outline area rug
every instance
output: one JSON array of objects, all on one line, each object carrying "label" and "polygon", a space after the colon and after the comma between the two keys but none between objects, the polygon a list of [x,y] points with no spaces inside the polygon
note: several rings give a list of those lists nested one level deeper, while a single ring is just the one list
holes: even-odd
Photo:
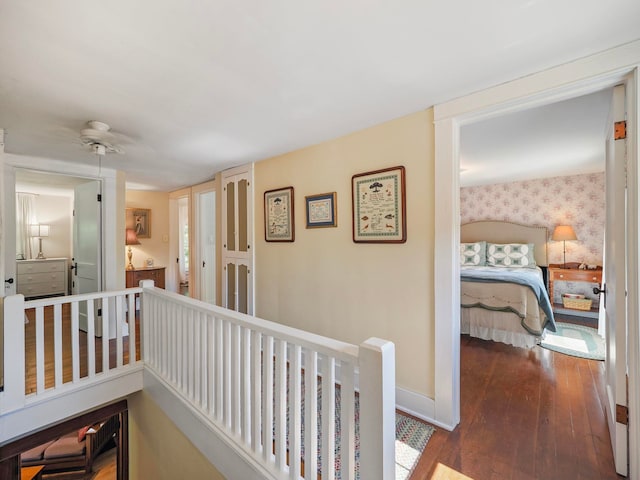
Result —
[{"label": "area rug", "polygon": [[544,339],[541,343],[542,347],[565,354],[583,358],[603,361],[605,358],[605,348],[604,339],[599,336],[596,329],[580,325],[559,322],[555,322],[557,331],[555,333],[547,331]]},{"label": "area rug", "polygon": [[[433,427],[396,410],[395,421],[396,439],[395,444],[396,480],[405,480],[409,478],[415,467],[428,441],[435,430]],[[335,451],[336,479],[341,480],[340,466],[341,462],[341,429],[340,420],[341,402],[340,387],[336,384],[335,403],[336,421],[335,426],[336,434]],[[360,444],[359,397],[357,393],[355,399],[355,476],[356,480],[360,479],[360,456],[359,452]],[[318,474],[321,473],[322,460],[321,455],[322,448],[321,431],[322,419],[321,382],[319,378],[318,385],[318,413],[317,417],[318,439]],[[304,461],[304,379],[302,385],[302,407],[301,456]]]}]

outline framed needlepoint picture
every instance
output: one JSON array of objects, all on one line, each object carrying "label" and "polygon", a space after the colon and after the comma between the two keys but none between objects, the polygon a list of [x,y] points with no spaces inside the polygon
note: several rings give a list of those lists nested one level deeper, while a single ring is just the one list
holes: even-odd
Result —
[{"label": "framed needlepoint picture", "polygon": [[337,217],[336,192],[329,193],[307,196],[305,197],[306,217],[306,228],[337,227]]},{"label": "framed needlepoint picture", "polygon": [[355,175],[352,180],[353,241],[357,243],[402,243],[406,242],[405,203],[405,170],[403,166],[399,166]]},{"label": "framed needlepoint picture", "polygon": [[293,242],[295,237],[294,224],[294,190],[292,186],[264,192],[265,240],[266,242]]}]

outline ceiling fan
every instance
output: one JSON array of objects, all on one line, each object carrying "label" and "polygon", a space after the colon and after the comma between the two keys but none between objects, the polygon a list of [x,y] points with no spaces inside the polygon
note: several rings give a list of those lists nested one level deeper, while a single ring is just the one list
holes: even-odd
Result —
[{"label": "ceiling fan", "polygon": [[116,136],[110,132],[110,126],[106,123],[94,120],[92,120],[87,122],[86,127],[80,131],[80,139],[82,144],[90,147],[95,154],[102,156],[108,153],[117,153],[121,154],[125,152],[116,142]]}]

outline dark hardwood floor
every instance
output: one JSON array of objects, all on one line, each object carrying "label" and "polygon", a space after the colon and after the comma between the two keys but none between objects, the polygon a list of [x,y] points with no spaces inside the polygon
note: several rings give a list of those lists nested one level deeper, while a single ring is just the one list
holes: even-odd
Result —
[{"label": "dark hardwood floor", "polygon": [[430,440],[412,476],[411,480],[432,480],[444,478],[501,479],[620,479],[615,470],[605,413],[604,362],[572,357],[538,347],[528,350],[465,336],[461,338],[461,422],[452,433],[439,428]]}]

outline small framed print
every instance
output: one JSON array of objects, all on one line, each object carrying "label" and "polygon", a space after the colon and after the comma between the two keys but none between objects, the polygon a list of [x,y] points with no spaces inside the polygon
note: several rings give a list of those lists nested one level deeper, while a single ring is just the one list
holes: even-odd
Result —
[{"label": "small framed print", "polygon": [[143,238],[151,238],[151,209],[135,208],[126,208],[126,213],[125,218],[126,224],[126,228],[134,230],[138,239]]},{"label": "small framed print", "polygon": [[353,241],[357,243],[406,243],[405,202],[405,170],[403,165],[385,169],[353,175],[352,180],[352,207]]},{"label": "small framed print", "polygon": [[306,215],[306,228],[337,227],[337,219],[336,215],[337,211],[336,192],[307,196],[305,197]]},{"label": "small framed print", "polygon": [[294,188],[291,186],[283,188],[267,191],[264,194],[265,237],[265,241],[270,242],[293,242],[295,237],[294,222]]}]

